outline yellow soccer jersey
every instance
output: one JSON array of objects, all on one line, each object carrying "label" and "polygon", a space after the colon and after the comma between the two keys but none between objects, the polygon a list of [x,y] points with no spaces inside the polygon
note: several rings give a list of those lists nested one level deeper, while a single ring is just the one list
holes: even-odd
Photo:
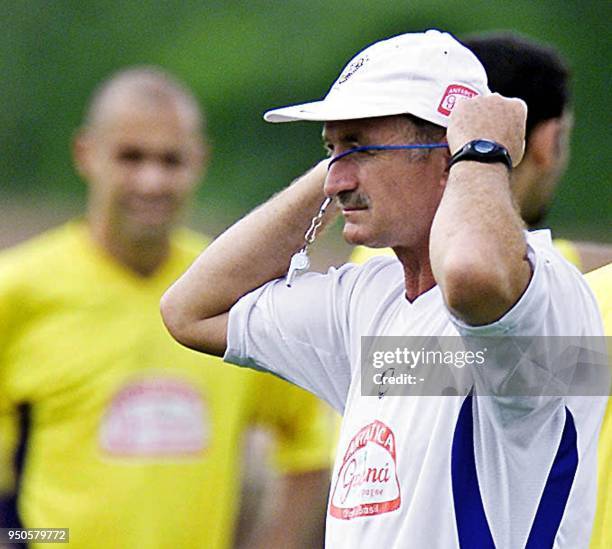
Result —
[{"label": "yellow soccer jersey", "polygon": [[[363,246],[358,246],[354,249],[349,261],[358,264],[362,264],[374,257],[381,256],[393,255],[393,251],[389,248],[382,248],[376,249]],[[554,244],[557,249],[569,262],[573,264],[579,269],[581,269],[581,260],[577,248],[571,241],[560,239],[555,239]]]},{"label": "yellow soccer jersey", "polygon": [[[612,545],[612,399],[609,399],[601,430],[598,452],[598,499],[591,546],[592,549],[609,549]],[[607,265],[588,274],[586,278],[595,294],[599,304],[603,319],[606,336],[612,337],[612,264]]]},{"label": "yellow soccer jersey", "polygon": [[[166,332],[159,313],[159,299],[167,287],[186,269],[206,243],[194,234],[183,230],[174,237],[169,260],[152,278],[141,278],[118,265],[92,243],[84,224],[75,221],[0,255],[0,415],[0,426],[9,422],[18,406],[27,411],[28,434],[18,506],[24,527],[69,527],[71,548],[223,548],[231,546],[238,501],[241,451],[240,436],[248,425],[261,421],[275,430],[278,439],[277,462],[285,472],[298,472],[329,467],[328,411],[313,396],[276,378],[220,363],[218,359],[181,348]],[[11,483],[0,475],[0,488]],[[5,426],[4,434],[15,430]]]}]

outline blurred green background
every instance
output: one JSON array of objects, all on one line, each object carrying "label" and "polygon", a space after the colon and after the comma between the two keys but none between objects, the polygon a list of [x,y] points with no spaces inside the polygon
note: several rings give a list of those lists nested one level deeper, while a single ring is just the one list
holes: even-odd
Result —
[{"label": "blurred green background", "polygon": [[73,170],[68,146],[93,87],[117,69],[132,64],[158,64],[174,73],[194,90],[206,109],[213,150],[212,164],[195,209],[195,225],[214,233],[304,171],[323,155],[318,124],[269,125],[260,116],[268,108],[322,97],[352,54],[378,39],[399,33],[437,27],[460,35],[482,30],[512,29],[557,46],[573,69],[576,123],[570,168],[561,185],[549,221],[559,235],[609,241],[612,211],[608,145],[610,122],[610,31],[612,2],[599,1],[555,0],[423,1],[273,0],[227,1],[65,1],[0,0],[1,82],[0,229],[8,243],[7,232],[19,231],[29,218],[22,213],[37,208],[36,229],[81,210],[86,190]]}]

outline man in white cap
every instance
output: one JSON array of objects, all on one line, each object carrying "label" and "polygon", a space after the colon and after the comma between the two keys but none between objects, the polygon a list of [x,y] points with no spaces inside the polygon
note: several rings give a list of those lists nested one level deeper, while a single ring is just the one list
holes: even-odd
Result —
[{"label": "man in white cap", "polygon": [[[224,356],[226,361],[275,373],[323,397],[344,415],[328,506],[327,542],[330,547],[480,547],[583,547],[589,540],[595,496],[595,444],[605,399],[567,397],[557,390],[529,398],[516,387],[544,391],[533,379],[540,377],[554,386],[558,373],[549,348],[527,362],[515,348],[493,354],[481,370],[473,368],[463,380],[471,383],[453,396],[393,397],[383,382],[373,389],[365,383],[370,349],[365,336],[461,336],[467,347],[472,336],[531,336],[602,335],[598,310],[580,275],[553,250],[548,232],[526,234],[511,199],[508,174],[522,158],[526,112],[524,102],[489,93],[484,69],[474,55],[445,32],[430,31],[393,37],[363,50],[348,64],[323,100],[270,111],[264,117],[269,121],[311,120],[324,122],[323,138],[331,157],[220,236],[164,296],[161,312],[172,335],[188,347]],[[285,284],[290,255],[304,246],[304,232],[325,197],[332,197],[345,218],[344,236],[350,243],[392,248],[399,259],[376,258],[362,266],[348,265],[324,274],[300,274],[304,253],[294,255]],[[403,383],[407,363],[398,349],[382,354],[389,367],[382,373],[389,383]],[[450,394],[443,389],[420,394]]]}]

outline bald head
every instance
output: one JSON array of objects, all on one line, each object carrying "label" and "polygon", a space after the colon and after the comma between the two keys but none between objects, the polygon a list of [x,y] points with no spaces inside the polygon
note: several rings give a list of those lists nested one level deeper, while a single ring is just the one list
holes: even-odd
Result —
[{"label": "bald head", "polygon": [[125,69],[115,74],[105,81],[95,90],[85,111],[84,126],[86,130],[95,130],[104,128],[123,110],[137,108],[143,110],[162,111],[174,111],[190,129],[194,133],[201,135],[204,131],[204,119],[196,99],[188,89],[172,76],[156,67],[143,66]]},{"label": "bald head", "polygon": [[[88,219],[93,233],[100,244],[113,254],[118,249],[128,250],[123,258],[124,263],[138,262],[151,252],[158,257],[164,251],[171,230],[179,220],[181,211],[188,201],[205,171],[207,155],[207,148],[204,140],[202,115],[192,94],[173,78],[158,69],[145,67],[125,69],[103,83],[95,92],[87,109],[84,125],[75,136],[73,147],[75,165],[88,186]],[[149,267],[134,266],[144,272]]]}]

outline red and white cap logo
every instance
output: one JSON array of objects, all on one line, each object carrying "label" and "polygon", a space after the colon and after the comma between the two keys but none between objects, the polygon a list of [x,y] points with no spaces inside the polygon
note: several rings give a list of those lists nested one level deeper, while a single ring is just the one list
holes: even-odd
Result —
[{"label": "red and white cap logo", "polygon": [[360,429],[349,444],[338,472],[330,503],[330,514],[335,518],[348,520],[362,516],[378,515],[398,509],[401,503],[400,487],[396,471],[396,444],[394,435],[390,428],[377,420]]},{"label": "red and white cap logo", "polygon": [[478,92],[460,84],[453,84],[448,86],[442,98],[438,107],[438,112],[446,116],[450,116],[451,112],[455,105],[458,99],[465,98],[470,98],[479,95]]}]

